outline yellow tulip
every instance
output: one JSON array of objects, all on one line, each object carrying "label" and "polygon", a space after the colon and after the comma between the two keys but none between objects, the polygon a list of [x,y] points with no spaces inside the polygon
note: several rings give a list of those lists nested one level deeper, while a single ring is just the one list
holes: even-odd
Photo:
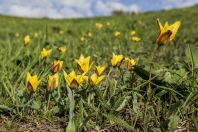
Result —
[{"label": "yellow tulip", "polygon": [[36,31],[34,34],[35,39],[36,38],[38,37],[38,33]]},{"label": "yellow tulip", "polygon": [[156,41],[157,43],[157,44],[161,45],[159,44],[164,44],[164,45],[169,43],[172,39],[173,40],[181,24],[181,22],[179,21],[177,21],[171,25],[167,24],[169,23],[167,21],[163,27],[159,20],[158,18],[157,20],[157,24],[160,31],[159,35],[158,36]]},{"label": "yellow tulip", "polygon": [[68,86],[71,88],[77,88],[81,86],[85,79],[86,81],[88,77],[83,74],[81,75],[76,75],[75,71],[74,70],[69,74],[67,74],[64,70],[63,72],[65,81],[66,81]]},{"label": "yellow tulip", "polygon": [[60,71],[61,71],[63,63],[63,61],[58,60],[53,62],[52,71],[55,73],[59,72]]},{"label": "yellow tulip", "polygon": [[96,72],[98,76],[99,74],[99,76],[103,73],[106,68],[103,66],[95,66],[96,70],[95,72]]},{"label": "yellow tulip", "polygon": [[92,37],[92,33],[90,32],[88,32],[87,36],[91,38]]},{"label": "yellow tulip", "polygon": [[142,39],[136,36],[132,36],[131,39],[131,40],[135,42],[138,42]]},{"label": "yellow tulip", "polygon": [[19,33],[17,33],[19,32],[15,33],[15,37],[19,38],[17,37],[19,37]]},{"label": "yellow tulip", "polygon": [[60,35],[63,35],[64,33],[63,29],[62,31],[61,29],[59,32]]},{"label": "yellow tulip", "polygon": [[82,43],[86,40],[85,39],[82,35],[80,38],[80,42]]},{"label": "yellow tulip", "polygon": [[58,49],[61,54],[64,54],[67,49],[65,47],[61,47],[59,48]]},{"label": "yellow tulip", "polygon": [[44,48],[43,48],[40,54],[40,55],[42,59],[47,57],[51,54],[52,50],[52,49],[47,50]]},{"label": "yellow tulip", "polygon": [[102,23],[97,23],[95,24],[96,28],[96,29],[100,29],[104,26],[103,25]]},{"label": "yellow tulip", "polygon": [[80,70],[83,74],[84,73],[88,72],[91,68],[93,63],[90,65],[90,61],[91,57],[89,56],[85,58],[81,53],[80,59],[79,57],[78,61],[77,59],[75,60],[77,64],[77,66]]},{"label": "yellow tulip", "polygon": [[37,90],[39,83],[40,85],[40,81],[37,76],[38,75],[31,76],[31,74],[29,73],[27,73],[26,82],[26,86],[30,92],[34,92]]},{"label": "yellow tulip", "polygon": [[115,33],[114,31],[114,36],[117,38],[119,38],[121,34],[120,32],[116,31]]},{"label": "yellow tulip", "polygon": [[124,59],[123,55],[115,55],[113,52],[113,56],[111,60],[111,63],[113,67],[119,67]]},{"label": "yellow tulip", "polygon": [[105,77],[105,75],[99,76],[95,73],[94,74],[93,73],[89,79],[89,84],[92,85],[97,85],[95,86],[99,85],[99,84]]},{"label": "yellow tulip", "polygon": [[47,87],[49,92],[53,92],[51,91],[56,88],[57,86],[58,88],[59,82],[59,75],[57,73],[51,76],[50,74],[48,77],[48,87]]},{"label": "yellow tulip", "polygon": [[130,35],[133,36],[137,35],[136,34],[136,31],[131,31]]},{"label": "yellow tulip", "polygon": [[112,24],[110,22],[106,22],[106,25],[109,26]]},{"label": "yellow tulip", "polygon": [[136,64],[136,61],[135,60],[131,58],[132,59],[126,58],[125,59],[127,62],[127,70],[129,70],[133,69]]},{"label": "yellow tulip", "polygon": [[24,38],[24,44],[25,46],[29,44],[30,42],[30,36],[28,35],[27,34]]}]

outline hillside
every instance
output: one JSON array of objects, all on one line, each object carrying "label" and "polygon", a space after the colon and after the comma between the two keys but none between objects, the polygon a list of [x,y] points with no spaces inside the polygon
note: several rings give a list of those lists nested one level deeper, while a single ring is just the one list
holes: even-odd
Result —
[{"label": "hillside", "polygon": [[[190,7],[165,11],[142,13],[131,16],[119,16],[101,17],[82,19],[49,19],[45,18],[41,19],[22,18],[0,15],[0,22],[0,106],[0,131],[23,131],[27,130],[40,131],[47,128],[51,131],[64,130],[68,129],[68,123],[78,131],[176,131],[198,131],[198,110],[197,112],[198,103],[198,5]],[[160,46],[155,42],[159,32],[156,22],[158,17],[163,24],[167,21],[171,24],[178,20],[181,21],[181,25],[174,39],[167,45]],[[86,73],[82,74],[88,77],[88,81],[83,83],[76,88],[71,88],[63,70],[69,73],[74,69],[77,74],[81,74],[82,70],[79,65],[77,60],[81,54],[91,57],[90,64],[93,64]],[[116,68],[112,66],[111,59],[113,53],[123,55],[126,61],[128,57],[134,59],[136,63],[130,70],[126,70],[124,61]],[[59,60],[63,61],[63,66],[58,66],[59,84],[51,91],[47,90],[48,86],[49,76],[55,74],[53,66],[55,60]],[[100,84],[95,85],[91,85],[91,75],[95,73],[94,65],[100,65],[105,66],[104,78]],[[31,91],[27,73],[34,75],[38,75],[40,82],[35,91]],[[52,53],[43,60],[40,54],[43,48],[51,49]],[[136,31],[137,36],[142,40],[139,41],[131,41],[131,31]],[[30,38],[30,42],[24,45],[24,38],[27,34]],[[96,29],[95,23],[103,24],[102,29]],[[67,48],[64,53],[59,53],[59,47]],[[119,31],[121,36],[115,37],[114,32]],[[91,32],[91,37],[87,34]],[[78,81],[73,84],[77,85]]]}]

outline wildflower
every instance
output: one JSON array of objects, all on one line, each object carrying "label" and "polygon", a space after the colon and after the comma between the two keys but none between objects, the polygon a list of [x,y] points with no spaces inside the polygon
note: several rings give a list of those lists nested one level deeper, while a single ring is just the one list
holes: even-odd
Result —
[{"label": "wildflower", "polygon": [[133,36],[137,35],[136,34],[136,31],[132,30],[134,31],[131,31],[130,35]]},{"label": "wildflower", "polygon": [[59,32],[60,35],[63,35],[64,33],[63,29],[62,31],[61,29]]},{"label": "wildflower", "polygon": [[103,73],[106,68],[103,66],[95,66],[96,70],[95,72],[96,72],[98,76],[99,74],[99,76]]},{"label": "wildflower", "polygon": [[92,37],[92,33],[90,32],[88,32],[87,36],[91,38]]},{"label": "wildflower", "polygon": [[112,24],[110,22],[106,22],[106,25],[109,26]]},{"label": "wildflower", "polygon": [[127,62],[127,70],[129,70],[133,69],[136,64],[136,61],[135,60],[131,58],[132,59],[126,58],[125,59]]},{"label": "wildflower", "polygon": [[86,81],[87,76],[83,75],[85,74],[80,75],[76,75],[75,71],[74,70],[69,74],[68,74],[64,71],[63,70],[64,76],[64,78],[67,83],[67,85],[71,88],[77,88],[81,86],[84,81],[85,79]]},{"label": "wildflower", "polygon": [[27,34],[24,38],[24,44],[25,46],[29,44],[30,42],[30,36],[28,35]]},{"label": "wildflower", "polygon": [[119,67],[124,59],[123,55],[115,55],[113,52],[113,56],[111,60],[111,63],[113,67]]},{"label": "wildflower", "polygon": [[85,58],[81,53],[80,59],[79,57],[78,61],[76,58],[77,67],[81,70],[80,71],[84,73],[89,71],[91,69],[92,65],[92,63],[90,66],[90,58],[92,57],[89,56]]},{"label": "wildflower", "polygon": [[135,42],[138,42],[142,39],[136,36],[132,36],[131,39],[131,40]]},{"label": "wildflower", "polygon": [[95,24],[96,28],[96,29],[100,29],[104,26],[103,25],[102,23],[97,23]]},{"label": "wildflower", "polygon": [[114,36],[117,38],[119,38],[121,34],[120,32],[116,31],[115,33],[114,31]]},{"label": "wildflower", "polygon": [[19,37],[19,33],[17,33],[19,32],[15,33],[15,37],[19,38],[17,37]]},{"label": "wildflower", "polygon": [[61,54],[64,54],[67,49],[64,47],[59,47],[58,49]]},{"label": "wildflower", "polygon": [[63,62],[63,61],[58,60],[53,62],[52,71],[55,73],[59,72],[62,68]]},{"label": "wildflower", "polygon": [[95,73],[94,74],[93,73],[89,79],[89,84],[92,85],[97,85],[95,86],[99,85],[99,84],[105,77],[105,75],[99,76]]},{"label": "wildflower", "polygon": [[26,82],[26,86],[30,92],[34,92],[37,90],[39,83],[40,85],[40,81],[37,76],[38,75],[31,76],[30,73],[27,73]]},{"label": "wildflower", "polygon": [[80,42],[82,43],[86,40],[85,39],[82,35],[80,38]]},{"label": "wildflower", "polygon": [[59,80],[59,75],[57,73],[51,76],[50,74],[48,77],[48,87],[47,87],[49,92],[53,92],[51,91],[56,88],[57,86],[58,88]]},{"label": "wildflower", "polygon": [[36,38],[38,37],[38,33],[36,31],[34,34],[35,39]]},{"label": "wildflower", "polygon": [[51,54],[52,50],[52,49],[47,50],[44,48],[43,48],[40,54],[40,55],[42,59],[47,57]]},{"label": "wildflower", "polygon": [[157,20],[157,24],[160,31],[160,32],[156,41],[158,45],[159,43],[159,45],[162,44],[168,44],[175,36],[180,26],[181,22],[179,21],[177,21],[171,25],[167,24],[169,23],[167,21],[163,27],[159,20],[158,18]]}]

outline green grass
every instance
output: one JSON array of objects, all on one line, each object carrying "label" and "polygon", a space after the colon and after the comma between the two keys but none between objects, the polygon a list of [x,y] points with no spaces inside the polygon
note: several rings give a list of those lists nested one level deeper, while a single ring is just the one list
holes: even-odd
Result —
[{"label": "green grass", "polygon": [[[0,16],[0,102],[0,110],[1,120],[6,123],[0,127],[3,131],[10,131],[16,126],[11,124],[19,124],[29,122],[38,122],[42,124],[43,120],[53,123],[58,120],[59,124],[65,124],[59,129],[65,130],[69,123],[71,127],[75,127],[76,131],[96,131],[100,130],[121,131],[172,131],[177,130],[198,131],[198,113],[197,109],[198,105],[198,35],[198,14],[197,5],[189,8],[177,9],[167,11],[153,12],[129,16],[122,16],[102,17],[86,19],[55,20],[47,19],[32,19]],[[80,55],[91,56],[91,60],[96,65],[104,65],[107,67],[106,72],[106,77],[99,87],[91,87],[85,84],[80,88],[72,90],[66,87],[62,72],[59,73],[60,77],[60,84],[52,93],[49,109],[46,112],[46,107],[48,99],[47,84],[47,78],[50,73],[51,63],[57,59],[64,60],[63,69],[68,72],[74,69],[78,71],[75,61]],[[175,38],[170,44],[160,47],[155,43],[158,32],[156,21],[157,17],[163,22],[173,23],[177,20],[181,20],[181,26]],[[133,58],[138,62],[133,71],[126,71],[123,64],[120,69],[111,67],[111,58],[113,52],[117,54],[123,54],[124,56]],[[26,75],[27,72],[38,75],[43,80],[34,94],[30,94],[25,85]],[[53,50],[52,54],[44,61],[39,59],[41,48],[48,48]],[[141,38],[140,42],[136,43],[130,40],[130,33],[133,29],[137,32],[137,36]],[[23,41],[23,37],[28,34],[32,37],[29,45],[24,48]],[[64,46],[68,49],[64,55],[59,55],[57,48]],[[100,30],[96,30],[95,25],[96,22],[104,23],[104,27]],[[121,37],[117,40],[113,34],[116,30],[121,32]],[[91,39],[86,37],[87,32],[92,32],[93,36]],[[79,40],[81,36],[85,36],[85,41],[82,45]],[[39,34],[37,38],[33,37],[35,32]],[[105,26],[106,22],[110,22],[111,26]],[[60,30],[64,31],[63,35],[58,34]],[[16,32],[20,33],[19,37],[15,37]],[[93,67],[89,74],[93,73]],[[19,130],[25,130],[19,127]]]}]

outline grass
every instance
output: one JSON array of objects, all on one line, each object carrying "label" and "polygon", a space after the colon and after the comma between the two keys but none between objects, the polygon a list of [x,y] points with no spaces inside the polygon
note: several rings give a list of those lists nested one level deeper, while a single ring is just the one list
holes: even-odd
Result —
[{"label": "grass", "polygon": [[[157,131],[198,131],[198,113],[197,109],[198,105],[198,47],[198,14],[197,5],[192,7],[188,8],[165,11],[145,13],[132,16],[121,16],[103,17],[84,19],[54,20],[45,18],[43,19],[34,19],[0,16],[0,82],[0,105],[1,125],[0,129],[3,131],[22,131],[31,129],[40,130],[49,128],[49,123],[53,124],[50,128],[51,131],[63,130],[72,131],[75,129],[77,131]],[[106,77],[99,86],[91,86],[84,84],[80,89],[73,89],[67,88],[62,72],[59,73],[60,76],[59,85],[51,94],[50,103],[48,101],[47,82],[48,75],[52,73],[50,70],[52,61],[57,60],[64,60],[63,69],[68,72],[74,69],[78,71],[75,61],[79,57],[81,53],[87,56],[91,56],[91,61],[96,65],[102,65],[106,66]],[[157,17],[163,22],[168,21],[172,23],[177,20],[180,20],[182,24],[174,40],[166,46],[158,47],[155,41],[158,34],[156,22]],[[123,54],[124,56],[134,58],[138,63],[132,71],[127,71],[123,65],[119,68],[113,68],[111,65],[111,58],[113,52],[117,54]],[[36,91],[33,95],[28,91],[25,85],[26,75],[27,72],[38,75],[43,80]],[[47,59],[43,60],[39,59],[42,48],[53,49],[52,54]],[[133,29],[137,32],[137,36],[141,38],[141,42],[133,42],[130,38],[130,33]],[[29,33],[31,40],[30,44],[26,46],[23,45],[23,37]],[[62,56],[58,51],[58,47],[66,47],[67,51]],[[97,31],[94,24],[98,22],[103,23],[104,27]],[[113,34],[116,31],[122,32],[120,38],[116,39]],[[85,37],[85,41],[81,45],[80,40],[81,35]],[[92,32],[92,38],[87,37],[87,32]],[[111,22],[110,26],[106,26],[106,22]],[[19,33],[19,37],[15,37],[15,33]],[[61,36],[59,31],[65,31]],[[93,67],[89,74],[94,72]],[[46,106],[49,103],[49,107],[46,111]],[[37,37],[34,36],[37,32]]]}]

